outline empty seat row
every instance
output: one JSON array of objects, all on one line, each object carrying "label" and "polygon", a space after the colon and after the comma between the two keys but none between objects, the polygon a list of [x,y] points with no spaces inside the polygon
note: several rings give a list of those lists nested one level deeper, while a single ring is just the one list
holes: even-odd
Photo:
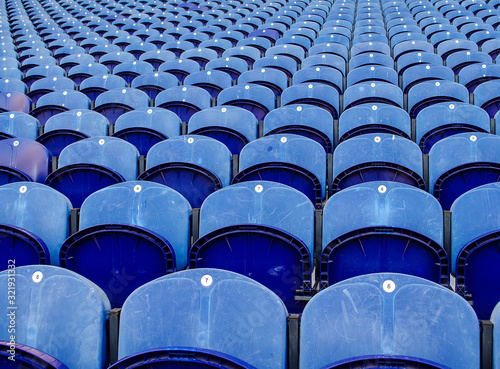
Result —
[{"label": "empty seat row", "polygon": [[[223,368],[288,368],[287,347],[295,342],[289,342],[286,335],[293,329],[287,323],[288,310],[275,294],[257,282],[238,274],[215,269],[196,269],[177,273],[159,278],[137,289],[129,296],[121,310],[119,325],[118,361],[109,368],[146,368],[152,365],[212,367],[214,363]],[[379,273],[356,277],[331,286],[312,298],[301,317],[300,334],[300,367],[314,369],[330,366],[365,365],[375,362],[380,366],[396,362],[402,365],[435,368],[447,367],[468,369],[480,367],[480,333],[476,315],[467,302],[446,288],[420,278],[396,273]],[[3,309],[8,318],[1,325],[6,333],[10,324],[16,324],[16,342],[10,350],[10,339],[7,333],[1,334],[2,362],[9,368],[9,357],[21,358],[30,368],[45,362],[61,368],[66,366],[77,369],[107,367],[109,346],[105,331],[110,305],[102,290],[86,279],[71,271],[49,266],[28,266],[15,268],[15,273],[1,272],[0,279],[6,284],[15,279],[17,310]],[[493,354],[496,359],[499,341],[496,332],[493,338]],[[9,301],[6,293],[1,295],[5,307]],[[497,309],[491,318],[498,325]]]}]

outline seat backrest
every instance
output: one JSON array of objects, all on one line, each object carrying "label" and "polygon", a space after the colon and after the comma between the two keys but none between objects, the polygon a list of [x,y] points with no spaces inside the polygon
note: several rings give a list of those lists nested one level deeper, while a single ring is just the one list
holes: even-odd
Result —
[{"label": "seat backrest", "polygon": [[21,176],[26,177],[24,180],[33,181],[43,183],[50,171],[51,155],[45,147],[37,142],[26,138],[11,138],[0,141],[0,165],[7,168],[11,168],[20,172]]},{"label": "seat backrest", "polygon": [[64,195],[53,189],[45,185],[31,182],[18,182],[0,186],[0,223],[17,227],[27,231],[40,238],[46,245],[50,254],[50,262],[54,265],[59,265],[59,251],[62,244],[69,235],[69,217],[72,206],[70,202]]},{"label": "seat backrest", "polygon": [[161,142],[152,147],[148,153],[146,167],[147,170],[163,163],[188,163],[200,166],[208,170],[218,176],[223,186],[229,185],[231,174],[231,153],[224,144],[214,139],[208,137],[195,135],[185,135],[172,138]]},{"label": "seat backrest", "polygon": [[191,207],[186,199],[182,195],[166,186],[157,183],[145,181],[129,181],[107,187],[94,193],[87,198],[82,205],[80,213],[80,230],[97,225],[110,224],[135,225],[151,231],[165,238],[172,246],[175,252],[177,270],[185,269],[187,262],[187,256],[190,239],[190,221]]},{"label": "seat backrest", "polygon": [[284,369],[286,365],[286,324],[287,311],[280,299],[272,292],[260,284],[248,278],[235,273],[219,270],[202,268],[175,273],[158,279],[147,284],[134,291],[125,302],[122,310],[120,324],[119,358],[160,347],[186,347],[215,350],[222,355],[231,355],[257,368],[268,369]]},{"label": "seat backrest", "polygon": [[265,225],[283,230],[302,241],[309,249],[312,255],[313,248],[314,210],[313,205],[304,194],[283,184],[265,181],[250,181],[229,186],[214,193],[205,200],[200,211],[200,237],[221,228],[233,225],[248,224]]},{"label": "seat backrest", "polygon": [[300,368],[306,369],[335,367],[335,364],[352,363],[356,361],[383,358],[429,364],[433,368],[447,368],[462,369],[479,368],[480,357],[479,326],[476,315],[470,305],[462,298],[451,290],[417,277],[402,274],[388,273],[378,273],[365,275],[346,280],[332,286],[315,295],[307,305],[302,316],[300,340]]},{"label": "seat backrest", "polygon": [[[68,270],[52,266],[35,265],[15,268],[15,283],[16,293],[15,306],[15,337],[16,343],[31,346],[56,358],[69,367],[75,369],[104,368],[107,363],[106,330],[107,313],[110,309],[110,304],[106,296],[100,288],[85,278]],[[0,339],[9,341],[9,321],[6,317],[0,324],[1,330]],[[7,293],[2,293],[0,299],[5,317],[14,310],[8,309],[10,300]],[[0,273],[0,280],[3,285],[7,286],[13,275],[10,269]]]},{"label": "seat backrest", "polygon": [[58,164],[60,168],[74,164],[93,164],[103,166],[113,170],[123,176],[124,180],[134,180],[137,176],[137,162],[139,155],[138,150],[131,144],[121,139],[112,137],[94,137],[78,141],[68,146],[61,151]]}]

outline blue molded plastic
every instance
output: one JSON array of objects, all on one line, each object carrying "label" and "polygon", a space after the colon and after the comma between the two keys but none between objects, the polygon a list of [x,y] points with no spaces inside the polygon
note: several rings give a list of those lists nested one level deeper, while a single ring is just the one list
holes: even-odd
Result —
[{"label": "blue molded plastic", "polygon": [[424,154],[428,154],[433,145],[437,142],[445,138],[456,134],[468,132],[481,132],[488,133],[490,130],[490,120],[488,114],[482,109],[476,106],[466,103],[458,102],[447,102],[432,105],[420,111],[416,118],[416,141]]},{"label": "blue molded plastic", "polygon": [[59,156],[61,151],[67,146],[79,140],[95,136],[107,136],[109,123],[104,116],[96,112],[88,110],[78,110],[72,110],[58,114],[49,118],[45,124],[44,134],[38,137],[37,141],[44,145],[50,151],[53,156]]},{"label": "blue molded plastic", "polygon": [[22,181],[27,181],[44,182],[44,178],[50,173],[51,155],[49,151],[41,144],[33,140],[25,138],[11,138],[0,140],[0,184],[4,184]]},{"label": "blue molded plastic", "polygon": [[84,94],[78,91],[71,90],[67,91],[57,90],[44,95],[39,98],[37,102],[36,107],[30,114],[39,120],[40,124],[44,125],[49,118],[59,113],[73,109],[90,109],[90,99]]},{"label": "blue molded plastic", "polygon": [[500,81],[496,80],[492,80],[483,83],[476,88],[474,92],[474,105],[479,106],[483,109],[489,114],[490,118],[493,118],[500,109],[500,100],[498,97],[498,92],[500,88]]},{"label": "blue molded plastic", "polygon": [[339,103],[340,99],[339,92],[333,87],[319,83],[306,83],[302,84],[296,84],[286,89],[281,96],[281,102],[282,106],[293,104],[306,104],[318,106],[328,111],[335,120],[338,116],[340,111]]},{"label": "blue molded plastic", "polygon": [[206,197],[211,193],[229,184],[231,175],[231,160],[232,154],[226,146],[213,138],[195,135],[186,135],[168,139],[153,146],[148,153],[146,170],[137,179],[151,181],[167,185],[182,194],[190,203],[193,208],[199,208]]},{"label": "blue molded plastic", "polygon": [[500,309],[499,304],[497,304],[491,315],[491,322],[493,322],[493,351],[492,355],[493,365],[494,368],[498,368],[500,363],[500,330],[494,328],[500,326]]},{"label": "blue molded plastic", "polygon": [[285,134],[292,134],[304,136],[317,142],[322,145],[326,153],[332,153],[334,140],[334,127],[333,118],[326,110],[316,106],[308,105],[300,105],[290,104],[292,105],[283,106],[272,111],[267,115],[264,121],[264,135]]},{"label": "blue molded plastic", "polygon": [[21,93],[17,92],[0,92],[0,112],[11,112],[9,111],[18,112],[29,113],[31,109],[31,102],[29,98],[25,95]]},{"label": "blue molded plastic", "polygon": [[407,112],[402,109],[391,105],[383,104],[362,104],[351,108],[343,112],[339,119],[339,143],[356,136],[373,133],[385,133],[399,136],[410,139],[411,135],[411,121]]},{"label": "blue molded plastic", "polygon": [[[459,196],[472,189],[481,185],[500,181],[500,137],[486,133],[474,132],[457,134],[446,138],[436,143],[429,152],[429,192],[437,198],[444,210],[450,209],[453,203]],[[448,155],[451,151],[454,155]]]},{"label": "blue molded plastic", "polygon": [[452,271],[456,276],[457,293],[473,302],[473,307],[477,314],[479,319],[488,319],[493,309],[500,299],[500,294],[498,290],[498,264],[500,260],[500,254],[497,247],[500,236],[500,223],[497,215],[500,196],[500,183],[492,183],[478,187],[467,192],[456,199],[451,208],[452,214],[452,240],[451,249]]},{"label": "blue molded plastic", "polygon": [[403,108],[403,92],[399,87],[387,82],[365,82],[356,84],[347,88],[344,94],[343,106],[344,110],[357,105],[369,103],[380,103],[392,105]]},{"label": "blue molded plastic", "polygon": [[233,362],[246,368],[273,369],[285,369],[287,348],[286,341],[287,311],[281,300],[276,295],[260,284],[247,277],[227,271],[212,269],[196,269],[174,273],[151,282],[133,292],[124,304],[121,314],[120,324],[119,359],[142,352],[156,350],[159,354],[160,366],[165,351],[172,351],[172,358],[181,359],[180,363],[161,367],[206,368],[200,361],[207,356],[223,364],[219,368],[234,368],[229,365]]},{"label": "blue molded plastic", "polygon": [[[15,275],[11,269],[0,273],[0,283],[6,286],[9,278],[15,277],[16,296],[15,303],[16,308],[15,313],[16,318],[15,337],[16,343],[32,347],[45,353],[51,357],[38,356],[41,360],[46,359],[50,365],[53,357],[73,369],[103,368],[107,363],[106,324],[110,305],[106,296],[100,288],[85,278],[69,270],[47,265],[34,265],[15,268]],[[0,341],[10,341],[8,327],[10,322],[6,317],[0,324]],[[0,295],[0,301],[3,307],[2,315],[6,316],[11,311],[7,292]],[[60,369],[66,367],[55,366]]]},{"label": "blue molded plastic", "polygon": [[151,107],[149,108],[141,108],[130,111],[122,115],[116,120],[114,137],[120,138],[134,145],[139,151],[140,155],[146,155],[152,146],[171,137],[179,136],[181,133],[181,127],[182,123],[179,117],[174,113],[168,110],[160,108]]},{"label": "blue molded plastic", "polygon": [[3,251],[2,258],[6,260],[3,265],[7,268],[7,260],[15,258],[19,265],[40,264],[51,264],[58,265],[59,248],[69,234],[69,228],[68,219],[72,206],[66,197],[51,188],[44,185],[30,182],[24,182],[5,185],[0,187],[0,217],[1,231],[4,235],[1,243]]},{"label": "blue molded plastic", "polygon": [[384,133],[374,134],[370,133],[354,137],[339,144],[336,149],[333,156],[333,176],[332,193],[336,192],[356,184],[374,181],[393,181],[407,184],[425,190],[426,186],[423,179],[422,156],[420,149],[415,143],[402,137]]},{"label": "blue molded plastic", "polygon": [[292,312],[300,312],[304,303],[294,300],[296,290],[303,287],[307,290],[310,286],[312,262],[314,227],[314,206],[304,195],[296,190],[282,184],[264,181],[253,181],[233,185],[216,192],[207,198],[201,207],[200,220],[200,238],[192,247],[190,253],[190,268],[209,267],[229,270],[246,275],[260,282],[278,294]]},{"label": "blue molded plastic", "polygon": [[461,84],[450,81],[443,80],[435,81],[433,80],[419,83],[410,89],[408,93],[408,105],[407,109],[411,118],[415,118],[425,107],[444,102],[458,102],[469,103],[469,94],[466,88]]},{"label": "blue molded plastic", "polygon": [[158,94],[155,101],[155,106],[167,109],[175,113],[184,122],[188,122],[191,116],[195,113],[211,106],[211,95],[205,90],[196,86],[177,86],[166,89]]},{"label": "blue molded plastic", "polygon": [[232,183],[237,183],[256,180],[274,181],[288,185],[304,193],[319,209],[326,194],[326,153],[321,145],[311,139],[302,136],[291,134],[276,134],[266,136],[251,142],[244,147],[240,154],[239,168],[240,172],[234,177]]},{"label": "blue molded plastic", "polygon": [[0,114],[0,138],[15,138],[13,137],[28,138],[34,140],[38,137],[38,131],[40,124],[35,118],[28,114],[20,112],[5,112]]},{"label": "blue molded plastic", "polygon": [[225,144],[232,154],[239,154],[242,148],[249,142],[257,139],[258,131],[258,121],[252,113],[245,109],[233,106],[219,106],[206,109],[194,114],[189,121],[188,128],[188,133],[193,134],[207,136],[215,139]]},{"label": "blue molded plastic", "polygon": [[25,345],[17,344],[14,345],[14,349],[15,355],[11,355],[10,351],[12,346],[11,346],[9,341],[0,341],[0,366],[5,369],[17,369],[21,367],[24,369],[69,369],[68,367],[58,360],[47,354],[41,351]]},{"label": "blue molded plastic", "polygon": [[135,109],[149,107],[149,98],[147,94],[140,90],[132,88],[118,88],[104,92],[97,97],[95,102],[94,111],[95,111],[100,113],[107,117],[110,123],[115,123],[118,117],[127,112]]},{"label": "blue molded plastic", "polygon": [[91,101],[96,101],[97,97],[102,93],[116,88],[123,88],[127,87],[127,83],[122,77],[114,75],[106,74],[101,75],[95,75],[86,79],[81,82],[79,91],[83,93],[88,96]]},{"label": "blue molded plastic", "polygon": [[442,210],[438,202],[428,193],[408,185],[392,182],[369,182],[345,189],[332,196],[325,206],[323,216],[323,250],[321,258],[321,274],[322,288],[342,280],[362,274],[377,272],[397,272],[415,275],[444,285],[448,285],[448,274],[449,262],[447,254],[442,246],[443,232]]},{"label": "blue molded plastic", "polygon": [[79,208],[87,196],[96,191],[113,184],[136,179],[137,175],[137,163],[140,152],[131,144],[116,137],[95,137],[78,141],[68,146],[61,151],[59,159],[59,168],[47,177],[46,184],[66,195],[70,200],[74,207]]},{"label": "blue molded plastic", "polygon": [[275,96],[272,90],[267,87],[254,84],[248,84],[246,85],[238,85],[227,88],[220,92],[218,96],[217,103],[218,106],[225,105],[229,105],[238,106],[252,112],[258,120],[263,120],[266,115],[275,108]]},{"label": "blue molded plastic", "polygon": [[[392,357],[396,368],[440,368],[467,369],[480,367],[480,333],[477,317],[470,305],[453,291],[421,278],[402,274],[390,273],[380,273],[360,276],[341,282],[322,291],[313,297],[306,307],[301,319],[300,350],[300,367],[304,369],[327,368],[370,368],[379,367],[374,363],[385,363]],[[359,366],[359,361],[368,358],[372,359],[367,366]],[[339,366],[350,362],[353,366]]]}]

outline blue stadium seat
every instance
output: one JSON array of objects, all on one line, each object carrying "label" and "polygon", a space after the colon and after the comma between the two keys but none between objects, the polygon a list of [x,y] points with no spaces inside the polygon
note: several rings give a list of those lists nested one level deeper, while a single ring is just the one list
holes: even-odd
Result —
[{"label": "blue stadium seat", "polygon": [[45,124],[44,130],[44,134],[40,135],[36,140],[47,148],[53,156],[58,157],[61,151],[70,144],[85,138],[100,136],[107,136],[109,123],[104,116],[94,111],[76,109],[63,112],[49,118]]},{"label": "blue stadium seat", "polygon": [[393,67],[388,67],[377,65],[364,65],[351,70],[347,76],[347,88],[357,83],[370,82],[374,81],[391,83],[398,87],[399,82],[398,75]]},{"label": "blue stadium seat", "polygon": [[413,86],[408,93],[408,98],[407,109],[411,118],[416,118],[420,111],[426,107],[439,103],[448,102],[459,102],[467,103],[469,100],[469,94],[466,88],[462,85],[458,83],[445,80],[439,80],[435,81],[426,81]]},{"label": "blue stadium seat", "polygon": [[256,60],[253,66],[254,69],[267,68],[267,69],[272,68],[284,72],[290,79],[297,70],[298,66],[296,61],[286,56],[282,55],[274,55],[276,56],[264,57]]},{"label": "blue stadium seat", "polygon": [[113,72],[114,68],[121,63],[132,62],[136,59],[135,58],[131,53],[124,52],[122,51],[118,51],[116,52],[110,52],[107,54],[101,56],[99,60],[99,63],[106,66],[110,72]]},{"label": "blue stadium seat", "polygon": [[488,81],[493,80],[500,80],[500,65],[494,64],[488,64],[485,63],[481,64],[473,64],[463,68],[460,72],[458,76],[458,82],[462,84],[467,88],[470,93],[474,93],[474,90],[481,84]]},{"label": "blue stadium seat", "polygon": [[265,68],[257,69],[253,69],[248,71],[241,74],[238,79],[238,85],[255,84],[267,87],[272,90],[275,96],[280,96],[283,91],[288,87],[288,79],[285,73],[281,71],[271,68]]},{"label": "blue stadium seat", "polygon": [[44,95],[57,90],[75,90],[76,87],[74,82],[70,78],[64,77],[55,76],[53,77],[47,77],[34,81],[30,88],[30,92],[26,95],[31,99],[32,103],[36,104],[39,98]]},{"label": "blue stadium seat", "polygon": [[0,92],[0,113],[5,112],[18,112],[29,113],[31,109],[31,100],[25,95],[21,93],[17,92]]},{"label": "blue stadium seat", "polygon": [[437,80],[442,81],[442,80],[454,82],[455,80],[455,75],[451,69],[442,65],[423,64],[419,64],[405,70],[402,76],[402,88],[404,93],[408,93],[410,89],[420,83]]},{"label": "blue stadium seat", "polygon": [[180,55],[180,59],[185,60],[192,60],[198,63],[202,69],[204,68],[208,62],[217,59],[218,55],[216,51],[208,48],[194,48],[185,51]]},{"label": "blue stadium seat", "polygon": [[463,369],[480,367],[480,333],[476,315],[468,303],[452,291],[422,278],[396,273],[378,273],[356,277],[334,285],[314,296],[307,305],[302,316],[300,337],[300,367],[304,369],[327,368],[373,368],[374,366],[384,368],[394,367],[417,368],[450,368]]},{"label": "blue stadium seat", "polygon": [[370,42],[365,42],[352,45],[352,48],[350,50],[352,56],[360,55],[366,53],[377,53],[384,54],[390,56],[391,52],[391,49],[387,43],[372,41],[368,41]]},{"label": "blue stadium seat", "polygon": [[413,142],[402,137],[384,133],[370,133],[351,138],[338,145],[334,152],[333,159],[333,175],[332,194],[356,184],[375,181],[392,181],[407,184],[425,190],[426,188],[423,178],[422,155],[418,146]]},{"label": "blue stadium seat", "polygon": [[402,76],[407,69],[420,64],[429,65],[442,65],[443,62],[439,55],[432,53],[428,52],[416,51],[412,51],[401,55],[398,60],[397,65],[397,71],[399,76]]},{"label": "blue stadium seat", "polygon": [[147,73],[154,73],[154,67],[149,63],[145,61],[137,61],[135,60],[130,62],[125,62],[117,65],[113,70],[113,74],[122,77],[126,82],[130,84],[134,78]]},{"label": "blue stadium seat", "polygon": [[164,90],[173,87],[178,86],[179,82],[176,76],[172,74],[164,72],[151,72],[147,73],[144,73],[134,78],[131,83],[131,87],[145,92],[151,100],[156,99],[157,95]]},{"label": "blue stadium seat", "polygon": [[294,134],[276,134],[262,137],[247,144],[241,151],[239,161],[239,172],[232,180],[232,184],[257,180],[263,180],[281,183],[294,188],[304,193],[315,206],[320,208],[326,194],[326,162],[327,156],[323,147],[314,140]]},{"label": "blue stadium seat", "polygon": [[167,274],[183,269],[187,266],[190,235],[190,223],[191,207],[185,198],[177,192],[165,186],[155,183],[143,181],[130,181],[107,187],[90,195],[81,205],[79,231],[66,240],[60,250],[61,265],[87,278],[100,286],[107,295],[112,307],[120,307],[131,292],[146,283]]},{"label": "blue stadium seat", "polygon": [[24,94],[26,94],[27,90],[27,86],[24,82],[19,79],[15,78],[2,78],[4,79],[0,79],[0,92],[16,92]]},{"label": "blue stadium seat", "polygon": [[[107,315],[110,309],[110,303],[100,288],[85,278],[73,272],[53,266],[34,265],[15,268],[15,284],[16,288],[15,333],[16,350],[15,362],[9,359],[7,351],[10,345],[9,320],[5,319],[1,326],[3,332],[0,337],[3,352],[0,359],[3,367],[10,368],[20,365],[29,368],[72,368],[76,369],[95,368],[104,368],[107,364]],[[6,315],[11,312],[7,289],[1,299],[4,307],[2,313]],[[12,272],[5,271],[0,274],[0,279],[5,286],[13,276]]]},{"label": "blue stadium seat", "polygon": [[481,48],[482,52],[484,52],[490,55],[490,57],[495,61],[500,53],[500,40],[498,39],[492,39],[483,43]]},{"label": "blue stadium seat", "polygon": [[[120,361],[109,368],[144,369],[151,365],[162,367],[189,367],[208,368],[214,365],[237,369],[255,368],[270,369],[285,369],[287,352],[287,310],[276,295],[260,284],[242,275],[221,270],[201,268],[172,274],[153,281],[133,292],[126,301],[122,310],[120,324],[120,336],[118,356]],[[138,319],[140,315],[151,317],[151,319]],[[226,340],[231,336],[231,344]],[[245,327],[243,333],[242,323]]]},{"label": "blue stadium seat", "polygon": [[170,110],[178,115],[183,122],[188,122],[192,115],[197,112],[210,107],[212,98],[208,92],[200,87],[194,86],[176,86],[167,89],[159,93],[156,97],[155,102],[155,106]]},{"label": "blue stadium seat", "polygon": [[466,103],[454,102],[452,103],[440,103],[432,105],[420,111],[416,118],[416,141],[424,154],[428,154],[433,145],[437,142],[445,138],[459,133],[472,132],[483,132],[488,133],[490,130],[490,120],[488,114],[482,109],[476,106]]},{"label": "blue stadium seat", "polygon": [[343,102],[343,111],[357,105],[370,103],[393,105],[397,107],[403,108],[403,91],[398,86],[385,82],[364,82],[351,86],[345,90]]},{"label": "blue stadium seat", "polygon": [[59,155],[58,168],[47,177],[45,183],[67,196],[75,208],[80,208],[84,200],[91,194],[96,191],[113,184],[136,179],[138,170],[137,160],[140,154],[133,145],[123,140],[113,137],[93,137],[78,141],[64,148]]},{"label": "blue stadium seat", "polygon": [[344,76],[346,75],[346,64],[344,58],[338,55],[325,53],[324,54],[320,54],[309,56],[303,60],[301,65],[301,69],[314,66],[324,66],[336,69]]},{"label": "blue stadium seat", "polygon": [[35,118],[28,114],[19,112],[4,112],[0,114],[0,139],[13,138],[17,137],[20,138],[26,138],[34,140],[37,138],[40,124]]},{"label": "blue stadium seat", "polygon": [[325,84],[317,83],[299,83],[301,84],[296,84],[286,89],[281,96],[281,105],[283,106],[293,104],[305,104],[318,106],[328,111],[335,120],[338,116],[340,111],[339,103],[340,105],[340,99],[339,92],[335,88]]},{"label": "blue stadium seat", "polygon": [[266,114],[273,110],[275,107],[275,96],[272,90],[266,87],[254,84],[249,84],[245,85],[240,85],[229,87],[220,92],[217,99],[217,106],[225,105],[229,105],[241,107],[253,113],[258,120],[263,120]]},{"label": "blue stadium seat", "polygon": [[[472,189],[481,185],[499,181],[499,163],[500,137],[485,133],[473,132],[453,135],[435,143],[429,153],[429,192],[437,198],[444,210],[449,210],[453,203],[459,196]],[[454,155],[448,155],[451,151]]]},{"label": "blue stadium seat", "polygon": [[148,152],[145,171],[139,175],[138,179],[160,183],[172,188],[182,194],[189,202],[193,208],[199,208],[207,196],[213,192],[229,185],[231,174],[231,153],[225,145],[218,141],[209,137],[194,135],[183,135],[185,136],[174,137],[154,145]]},{"label": "blue stadium seat", "polygon": [[127,83],[122,77],[110,74],[105,74],[101,75],[97,75],[84,79],[80,84],[79,91],[87,96],[90,100],[94,102],[101,93],[114,89],[127,87]]},{"label": "blue stadium seat", "polygon": [[[122,49],[118,46],[113,44],[109,44],[106,40],[105,42],[99,42],[94,46],[93,44],[89,45],[90,47],[91,48],[86,47],[88,53],[95,58],[96,62],[99,62],[101,57],[109,53],[114,53],[122,51],[120,50]],[[81,44],[83,47],[86,41],[83,41]]]},{"label": "blue stadium seat", "polygon": [[488,320],[500,297],[495,281],[498,277],[498,271],[496,267],[499,256],[497,245],[498,233],[500,226],[497,218],[500,189],[498,183],[491,183],[473,189],[465,193],[456,199],[451,208],[452,215],[451,220],[452,233],[451,248],[452,272],[456,277],[456,290],[458,294],[470,301],[479,319]]},{"label": "blue stadium seat", "polygon": [[428,42],[422,41],[405,41],[398,44],[394,46],[393,53],[393,57],[396,63],[398,62],[400,57],[405,54],[411,52],[417,51],[418,52],[423,52],[434,53],[434,49],[433,45]]},{"label": "blue stadium seat", "polygon": [[449,263],[447,254],[443,247],[443,226],[442,209],[438,202],[428,193],[414,187],[392,181],[373,181],[352,186],[333,195],[326,203],[323,214],[323,237],[321,261],[321,288],[358,275],[379,272],[395,272],[415,275],[448,286]]},{"label": "blue stadium seat", "polygon": [[196,61],[188,59],[174,59],[176,60],[167,61],[160,65],[158,69],[159,72],[167,72],[176,76],[179,81],[183,82],[184,80],[189,74],[197,72],[201,70],[200,65]]},{"label": "blue stadium seat", "polygon": [[446,61],[446,65],[452,69],[457,75],[460,73],[463,68],[473,64],[492,64],[492,59],[487,53],[483,52],[460,51],[449,56]]},{"label": "blue stadium seat", "polygon": [[72,206],[68,199],[63,195],[49,187],[42,184],[30,182],[19,182],[0,186],[0,238],[1,258],[4,263],[3,269],[7,269],[8,260],[15,260],[15,266],[19,267],[24,265],[43,264],[59,265],[59,252],[62,244],[69,234],[69,216]]},{"label": "blue stadium seat", "polygon": [[126,46],[124,51],[133,54],[136,59],[140,59],[141,55],[148,52],[155,52],[158,50],[157,46],[151,43],[147,42],[141,42],[139,43],[133,43],[127,46]]},{"label": "blue stadium seat", "polygon": [[478,48],[477,44],[473,42],[468,40],[458,39],[452,39],[443,42],[438,45],[437,49],[437,53],[443,60],[447,61],[449,56],[454,55],[452,54],[462,51],[478,52]]},{"label": "blue stadium seat", "polygon": [[214,98],[216,98],[220,92],[224,89],[232,86],[232,79],[230,75],[220,70],[205,70],[203,71],[195,72],[187,76],[184,81],[184,85],[190,85],[200,87],[204,89]]},{"label": "blue stadium seat", "polygon": [[233,155],[239,155],[242,148],[249,142],[257,139],[258,133],[258,121],[252,113],[242,108],[234,106],[219,106],[206,109],[196,113],[191,117],[188,123],[188,134],[202,135],[213,138],[221,142],[230,150]]},{"label": "blue stadium seat", "polygon": [[104,65],[97,63],[90,63],[88,64],[80,64],[72,67],[68,73],[68,78],[72,79],[76,84],[76,85],[80,86],[83,80],[93,76],[100,75],[104,75],[109,73],[108,68]]},{"label": "blue stadium seat", "polygon": [[139,59],[141,61],[145,61],[151,64],[154,68],[156,71],[159,67],[159,66],[165,62],[174,60],[176,55],[172,52],[167,50],[156,50],[154,51],[149,51],[145,53],[142,54]]},{"label": "blue stadium seat", "polygon": [[498,92],[500,87],[500,81],[495,79],[483,83],[478,86],[474,91],[473,100],[474,98],[474,105],[478,106],[485,110],[489,115],[492,119],[500,109],[500,100]]},{"label": "blue stadium seat", "polygon": [[[174,41],[169,41],[164,44],[161,48],[161,50],[167,50],[173,52],[178,59],[182,53],[187,50],[194,48],[194,47],[193,43],[187,41],[183,41],[178,40]],[[173,36],[166,33],[163,35],[168,36]]]},{"label": "blue stadium seat", "polygon": [[216,51],[219,58],[222,57],[223,53],[227,50],[233,47],[232,43],[228,40],[224,39],[210,39],[208,40],[202,41],[198,46],[200,47],[212,49],[212,50]]},{"label": "blue stadium seat", "polygon": [[303,48],[297,45],[289,44],[283,44],[274,46],[267,50],[265,56],[268,57],[278,55],[283,55],[293,59],[299,64],[304,60],[305,56],[305,52]]},{"label": "blue stadium seat", "polygon": [[222,59],[232,57],[241,59],[245,61],[249,67],[253,65],[255,61],[261,57],[261,53],[260,50],[252,46],[235,46],[235,47],[225,50],[222,55]]},{"label": "blue stadium seat", "polygon": [[411,135],[411,121],[407,112],[400,108],[391,105],[383,104],[363,104],[352,107],[343,112],[339,119],[339,143],[353,137],[369,133],[385,133],[397,135],[405,138],[410,139]]},{"label": "blue stadium seat", "polygon": [[49,174],[50,170],[51,156],[49,151],[42,145],[33,140],[26,138],[9,138],[0,141],[0,184],[4,184],[21,181],[30,181],[43,183],[45,177]]},{"label": "blue stadium seat", "polygon": [[108,119],[110,123],[114,124],[117,118],[123,114],[129,111],[140,108],[144,108],[149,106],[149,96],[144,92],[134,88],[116,88],[105,92],[96,97],[95,105],[93,110],[102,114]]},{"label": "blue stadium seat", "polygon": [[306,105],[290,104],[292,105],[283,106],[272,111],[265,117],[264,122],[263,134],[266,136],[269,135],[290,134],[299,135],[309,138],[319,143],[324,149],[327,154],[333,153],[334,137],[334,125],[333,118],[326,110],[316,106],[304,104]]},{"label": "blue stadium seat", "polygon": [[181,135],[181,120],[176,114],[168,110],[160,108],[140,108],[128,112],[122,115],[116,120],[114,128],[115,132],[112,136],[120,138],[133,144],[139,151],[140,155],[147,155],[149,149],[157,143],[172,137]]},{"label": "blue stadium seat", "polygon": [[68,55],[62,58],[59,65],[67,72],[73,67],[80,64],[85,64],[94,63],[96,62],[95,58],[91,55],[83,53],[77,53],[79,54],[74,54]]},{"label": "blue stadium seat", "polygon": [[190,252],[190,269],[207,267],[228,270],[248,276],[272,290],[281,298],[291,313],[301,312],[304,302],[293,300],[297,289],[303,288],[306,292],[310,287],[314,229],[314,207],[302,193],[282,184],[265,181],[251,181],[230,186],[214,193],[206,199],[200,211],[200,237],[192,246]]},{"label": "blue stadium seat", "polygon": [[384,66],[390,68],[394,68],[394,63],[393,59],[389,56],[384,54],[376,53],[363,53],[350,58],[349,65],[349,71],[351,71],[355,68],[368,65],[379,66]]}]

